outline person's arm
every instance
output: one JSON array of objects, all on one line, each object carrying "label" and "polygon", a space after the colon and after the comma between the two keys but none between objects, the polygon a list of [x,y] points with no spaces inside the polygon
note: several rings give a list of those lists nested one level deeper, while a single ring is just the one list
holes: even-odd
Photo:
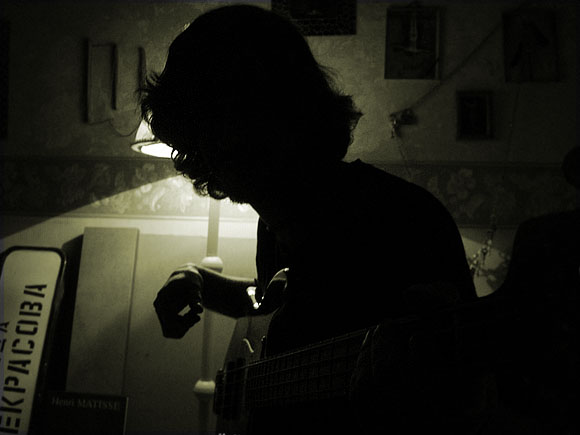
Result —
[{"label": "person's arm", "polygon": [[253,309],[253,304],[247,292],[248,287],[257,285],[254,279],[227,276],[209,269],[199,266],[195,266],[202,276],[204,284],[201,290],[202,306],[230,317],[237,318],[243,317],[249,314]]},{"label": "person's arm", "polygon": [[[203,311],[203,307],[210,309],[231,317],[237,318],[247,315],[253,308],[252,302],[246,291],[249,286],[255,285],[255,280],[246,278],[229,277],[208,269],[189,263],[174,271],[164,285],[159,291],[154,302],[155,309],[162,328],[163,336],[170,338],[182,338],[189,329],[200,320],[199,314]],[[188,311],[183,314],[180,313],[189,307]]]}]

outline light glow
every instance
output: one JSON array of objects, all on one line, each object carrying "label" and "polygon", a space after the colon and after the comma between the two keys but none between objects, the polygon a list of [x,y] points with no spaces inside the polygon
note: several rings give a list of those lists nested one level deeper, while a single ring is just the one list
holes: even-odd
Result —
[{"label": "light glow", "polygon": [[132,149],[137,152],[151,156],[161,158],[171,158],[172,153],[173,149],[165,143],[159,142],[146,142],[142,143],[136,143],[132,144]]},{"label": "light glow", "polygon": [[155,137],[150,128],[149,124],[144,120],[142,120],[137,130],[133,144],[131,146],[134,151],[151,156],[162,158],[171,158],[172,154],[172,148]]}]

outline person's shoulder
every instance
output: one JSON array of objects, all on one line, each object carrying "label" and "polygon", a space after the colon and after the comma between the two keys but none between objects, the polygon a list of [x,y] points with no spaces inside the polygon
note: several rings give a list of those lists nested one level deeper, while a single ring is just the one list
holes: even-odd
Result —
[{"label": "person's shoulder", "polygon": [[345,162],[344,165],[350,171],[354,174],[360,177],[373,177],[382,179],[386,181],[395,182],[407,182],[401,178],[396,176],[381,169],[374,165],[364,162],[359,159],[357,159],[351,162]]},{"label": "person's shoulder", "polygon": [[407,181],[376,166],[357,159],[357,160],[346,164],[351,175],[351,178],[371,191],[376,192],[387,189],[392,193],[396,193],[398,191],[412,191],[419,187]]},{"label": "person's shoulder", "polygon": [[431,207],[439,209],[444,209],[442,203],[430,192],[426,189],[378,167],[360,160],[356,160],[348,164],[349,170],[354,174],[353,178],[362,186],[379,199],[382,196],[389,200],[404,203],[410,206],[424,207]]},{"label": "person's shoulder", "polygon": [[517,228],[516,237],[518,240],[525,239],[541,239],[539,238],[550,239],[561,236],[569,239],[574,238],[580,238],[580,209],[576,209],[559,212],[551,213],[530,218],[520,223]]},{"label": "person's shoulder", "polygon": [[532,217],[522,222],[518,225],[519,230],[534,230],[542,228],[558,228],[562,226],[580,226],[580,209],[573,209],[575,210],[570,210],[546,214]]}]

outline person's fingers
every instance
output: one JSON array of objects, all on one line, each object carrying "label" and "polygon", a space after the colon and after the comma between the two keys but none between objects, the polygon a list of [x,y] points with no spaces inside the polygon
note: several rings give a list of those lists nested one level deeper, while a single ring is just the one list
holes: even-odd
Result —
[{"label": "person's fingers", "polygon": [[154,303],[156,310],[168,313],[178,313],[187,306],[194,306],[200,302],[198,292],[184,286],[179,286],[175,285],[166,287],[165,287],[159,291]]},{"label": "person's fingers", "polygon": [[180,316],[181,318],[182,324],[188,328],[188,329],[200,321],[200,317],[198,313],[199,313],[203,310],[199,306],[199,311],[194,311],[193,309],[184,314],[185,315]]},{"label": "person's fingers", "polygon": [[161,323],[163,335],[168,338],[182,338],[190,328],[200,321],[199,313],[203,312],[203,308],[199,304],[195,304],[191,309],[182,315],[164,312],[163,310],[157,313],[160,323]]},{"label": "person's fingers", "polygon": [[[158,293],[153,304],[158,318],[161,324],[163,335],[169,338],[182,338],[189,329],[201,319],[199,315],[203,310],[201,303],[201,297],[200,293],[199,282],[195,281],[190,273],[178,273],[171,276]],[[188,306],[189,308],[185,314],[180,315]]]},{"label": "person's fingers", "polygon": [[194,312],[195,313],[199,313],[203,312],[203,308],[200,303],[193,303],[195,304],[190,304],[190,310]]},{"label": "person's fingers", "polygon": [[189,329],[181,326],[175,326],[175,325],[171,327],[162,327],[163,336],[166,338],[171,338],[178,339],[182,338]]},{"label": "person's fingers", "polygon": [[173,321],[162,324],[162,330],[164,337],[169,338],[182,338],[186,333],[193,325],[199,321],[199,316],[195,315],[190,316],[179,316],[179,318],[173,320]]}]

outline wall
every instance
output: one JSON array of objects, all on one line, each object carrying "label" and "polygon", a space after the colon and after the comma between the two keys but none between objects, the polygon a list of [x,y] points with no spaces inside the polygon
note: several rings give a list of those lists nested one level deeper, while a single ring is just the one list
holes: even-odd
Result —
[{"label": "wall", "polygon": [[[8,139],[3,145],[2,153],[6,155],[132,156],[126,145],[131,138],[122,136],[135,127],[134,94],[138,47],[145,48],[148,67],[158,70],[162,68],[169,43],[192,18],[216,5],[203,2],[64,2],[26,2],[6,1],[4,14],[10,22],[10,109]],[[576,51],[576,8],[573,2],[531,2],[532,7],[543,7],[557,12],[559,55],[561,81],[553,83],[505,83],[503,77],[501,20],[503,12],[514,8],[515,2],[468,2],[442,1],[428,3],[442,6],[441,58],[442,86],[416,109],[419,125],[405,129],[404,142],[407,157],[412,161],[431,162],[502,162],[557,163],[574,141],[576,131],[570,127],[575,121]],[[399,162],[398,140],[391,140],[387,115],[412,104],[438,83],[431,80],[387,80],[383,78],[387,2],[360,2],[358,7],[357,35],[309,37],[313,51],[321,63],[334,68],[345,91],[352,94],[365,115],[358,127],[350,158],[362,158],[374,162]],[[96,43],[114,43],[118,45],[120,66],[119,107],[112,121],[88,126],[84,121],[85,37]],[[495,91],[497,140],[479,143],[457,142],[455,136],[454,91],[486,88]],[[459,72],[445,79],[490,32],[492,36]],[[513,114],[516,95],[520,99]],[[508,141],[510,122],[513,130]],[[258,2],[267,8],[269,2]]]},{"label": "wall", "polygon": [[[181,340],[170,340],[163,338],[152,304],[158,290],[175,267],[190,261],[199,263],[205,255],[207,226],[207,219],[151,219],[143,218],[121,219],[110,217],[82,217],[69,215],[51,218],[38,224],[34,224],[34,218],[24,218],[27,228],[4,238],[4,249],[15,245],[62,246],[70,256],[67,273],[74,274],[78,264],[78,245],[73,250],[69,245],[88,228],[120,229],[135,228],[139,231],[134,268],[134,282],[132,287],[106,288],[100,293],[95,290],[100,285],[116,281],[112,277],[100,276],[107,269],[115,269],[128,261],[116,252],[93,253],[93,264],[106,266],[90,272],[100,278],[91,284],[93,292],[83,297],[76,295],[77,304],[81,303],[85,316],[92,313],[92,332],[99,335],[99,344],[87,343],[78,345],[87,332],[79,329],[79,324],[73,325],[72,336],[77,338],[77,346],[72,348],[67,389],[77,391],[107,394],[122,394],[129,397],[127,432],[187,433],[198,428],[198,401],[192,390],[200,375],[200,351],[202,343],[203,323],[199,324]],[[225,219],[221,224],[218,251],[224,263],[224,272],[236,276],[255,277],[255,220]],[[212,345],[213,352],[209,359],[210,373],[215,373],[221,367],[234,325],[233,320],[214,313]],[[110,360],[119,358],[119,346],[115,337],[129,334],[124,352],[125,366],[121,372],[100,374],[104,381],[96,387],[95,381],[100,375],[90,376],[87,372],[96,367],[117,367],[119,363],[111,364]],[[95,312],[94,298],[101,299],[112,292],[116,294],[104,301],[107,313]],[[127,313],[117,306],[116,301],[130,297],[132,309]],[[75,298],[73,285],[66,287],[67,299]],[[87,357],[87,351],[98,345],[98,352]],[[122,319],[129,319],[129,327],[125,331]],[[79,286],[88,284],[80,277]],[[10,222],[16,218],[9,218],[5,224],[10,227]],[[117,388],[109,390],[109,383]],[[105,319],[113,319],[110,325]]]},{"label": "wall", "polygon": [[[192,18],[216,5],[197,2],[25,2],[3,1],[2,17],[10,23],[8,135],[0,141],[2,184],[0,196],[2,250],[17,244],[60,246],[82,234],[86,226],[139,227],[142,240],[138,270],[142,293],[135,293],[133,349],[137,356],[147,345],[147,336],[155,336],[157,347],[180,346],[161,341],[147,301],[174,263],[190,259],[186,248],[180,244],[178,259],[170,248],[177,241],[204,236],[208,202],[195,196],[183,178],[175,176],[168,162],[133,155],[128,146],[138,122],[134,97],[139,61],[139,47],[144,47],[148,68],[161,70],[169,43]],[[497,288],[505,273],[515,226],[528,217],[573,206],[573,194],[560,177],[558,165],[566,151],[576,144],[576,39],[577,6],[575,2],[530,2],[532,6],[556,11],[560,81],[542,83],[506,83],[503,75],[501,14],[515,7],[514,2],[428,2],[442,7],[441,36],[441,80],[385,80],[383,75],[387,2],[358,1],[356,35],[307,37],[319,62],[336,70],[337,84],[354,97],[364,115],[357,128],[348,158],[365,160],[426,187],[444,202],[460,226],[468,256],[474,255],[484,241],[494,218],[499,228],[494,237],[492,251],[475,283],[482,295]],[[111,112],[111,118],[93,124],[86,123],[86,37],[96,44],[116,43],[119,51],[119,84],[118,109]],[[456,139],[455,91],[484,88],[493,91],[494,140],[460,141]],[[252,250],[256,215],[249,209],[226,205],[222,252],[238,252],[226,262],[226,270],[253,277]],[[140,395],[130,420],[133,429],[143,422],[162,425],[168,416],[155,412],[155,398],[144,399],[154,388],[152,382],[138,392],[138,380],[129,393]],[[190,401],[191,371],[175,371],[169,405],[181,410],[177,421],[186,417],[179,395]],[[388,114],[413,105],[419,123],[401,128],[401,136],[392,138]],[[195,421],[173,422],[175,431],[195,427]],[[150,357],[148,368],[162,365],[163,359]],[[186,355],[196,358],[188,342]],[[463,66],[463,60],[485,40]],[[196,246],[191,252],[203,251],[203,246]],[[415,105],[428,92],[429,96]]]},{"label": "wall", "polygon": [[[338,85],[353,96],[364,115],[357,128],[347,160],[362,159],[427,187],[445,203],[461,227],[489,227],[493,214],[499,225],[513,227],[530,216],[571,207],[574,195],[561,180],[558,165],[567,150],[576,143],[576,29],[577,7],[575,2],[530,1],[530,7],[555,12],[559,81],[510,83],[504,81],[502,14],[518,6],[513,1],[468,3],[449,1],[428,2],[441,7],[440,80],[384,80],[387,2],[358,2],[357,35],[307,37],[318,60],[335,71]],[[203,214],[198,200],[180,187],[186,184],[178,178],[168,179],[173,173],[169,164],[135,157],[128,145],[139,120],[135,97],[139,66],[139,46],[144,49],[148,69],[161,70],[167,49],[174,36],[194,17],[216,5],[203,2],[81,2],[7,2],[2,14],[10,24],[8,136],[1,141],[3,189],[0,195],[1,210],[14,214],[57,215],[74,210],[85,214],[197,216]],[[87,102],[86,39],[94,45],[115,43],[119,51],[118,109],[109,111],[110,119],[86,123]],[[492,91],[493,140],[456,140],[455,92],[475,89]],[[418,123],[400,128],[401,137],[391,137],[389,114],[412,106]],[[98,91],[109,92],[96,74],[91,83]],[[108,65],[103,61],[96,64],[97,70]],[[268,8],[268,2],[257,3]]]}]

